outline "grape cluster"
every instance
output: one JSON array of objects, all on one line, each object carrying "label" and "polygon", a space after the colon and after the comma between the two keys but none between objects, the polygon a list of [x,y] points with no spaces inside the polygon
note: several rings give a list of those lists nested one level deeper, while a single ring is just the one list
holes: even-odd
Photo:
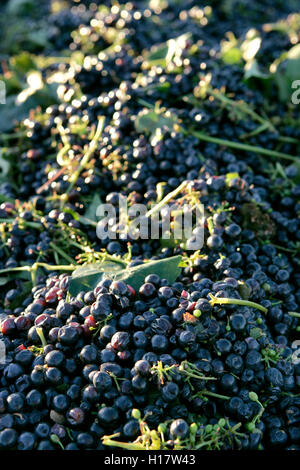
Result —
[{"label": "grape cluster", "polygon": [[[122,281],[103,280],[91,291],[81,292],[75,297],[66,298],[70,277],[64,274],[59,276],[54,273],[38,284],[19,312],[2,320],[1,329],[8,356],[7,363],[2,369],[0,400],[1,405],[0,434],[0,448],[34,449],[54,449],[59,445],[70,450],[88,448],[104,449],[100,439],[119,432],[120,440],[133,440],[139,436],[140,426],[133,412],[137,407],[151,429],[168,422],[165,433],[168,446],[174,446],[175,439],[183,440],[188,436],[190,420],[196,420],[200,433],[204,426],[199,421],[200,416],[205,417],[206,425],[218,425],[218,415],[227,417],[230,430],[239,423],[241,435],[236,444],[223,442],[225,448],[256,449],[260,442],[263,446],[296,448],[299,437],[299,398],[292,395],[299,385],[299,367],[291,361],[291,350],[286,340],[293,328],[294,319],[283,312],[281,307],[272,305],[261,292],[262,280],[253,275],[243,286],[232,276],[214,283],[208,275],[186,285],[185,275],[172,285],[155,274],[148,275],[137,293]],[[248,305],[243,305],[242,291],[247,290]],[[179,433],[183,422],[185,432]],[[273,248],[266,246],[265,254]]]}]

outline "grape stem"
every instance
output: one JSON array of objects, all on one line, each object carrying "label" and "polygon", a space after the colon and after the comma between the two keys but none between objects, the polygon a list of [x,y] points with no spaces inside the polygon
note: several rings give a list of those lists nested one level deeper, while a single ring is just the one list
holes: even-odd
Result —
[{"label": "grape stem", "polygon": [[41,327],[37,327],[36,330],[37,333],[41,341],[43,348],[47,346],[47,342],[43,333],[43,329]]},{"label": "grape stem", "polygon": [[210,303],[212,307],[217,304],[219,305],[228,304],[238,305],[245,306],[252,308],[255,308],[265,313],[269,312],[268,311],[266,307],[264,307],[257,303],[251,301],[239,299],[231,298],[218,298],[213,295],[210,292],[209,296],[211,300],[208,302]]},{"label": "grape stem", "polygon": [[72,271],[76,269],[76,265],[51,265],[47,263],[38,262],[36,263],[35,263],[31,266],[24,266],[9,268],[1,269],[0,271],[0,275],[3,274],[11,272],[31,272],[39,267],[43,267],[49,271]]},{"label": "grape stem", "polygon": [[185,189],[188,183],[188,181],[183,181],[177,188],[169,193],[157,204],[150,210],[146,213],[146,217],[148,218],[152,216],[154,214],[160,211],[160,209],[166,205],[167,203],[173,199]]},{"label": "grape stem", "polygon": [[105,436],[102,438],[102,442],[104,445],[122,448],[130,450],[143,450],[143,445],[138,443],[128,443],[116,441],[112,438],[119,437],[121,433],[116,433],[116,434],[109,436]]},{"label": "grape stem", "polygon": [[300,318],[300,313],[296,312],[288,312],[289,315],[296,318]]},{"label": "grape stem", "polygon": [[197,395],[201,397],[201,395],[205,395],[213,397],[218,398],[225,400],[230,400],[231,398],[231,397],[223,395],[213,392],[206,390],[200,391]]},{"label": "grape stem", "polygon": [[67,191],[66,191],[68,195],[70,192],[73,188],[77,181],[79,177],[81,172],[85,169],[91,157],[96,149],[97,145],[102,133],[105,121],[105,117],[101,116],[98,121],[98,125],[94,136],[89,145],[88,149],[84,155],[78,167],[72,175],[71,178],[71,182]]},{"label": "grape stem", "polygon": [[209,136],[201,132],[193,130],[189,130],[189,134],[194,136],[200,140],[208,142],[217,144],[223,146],[251,152],[256,153],[263,155],[266,155],[273,158],[279,158],[292,161],[298,164],[299,160],[298,157],[294,156],[284,153],[260,147],[242,143],[230,141],[225,139],[221,139],[216,137]]}]

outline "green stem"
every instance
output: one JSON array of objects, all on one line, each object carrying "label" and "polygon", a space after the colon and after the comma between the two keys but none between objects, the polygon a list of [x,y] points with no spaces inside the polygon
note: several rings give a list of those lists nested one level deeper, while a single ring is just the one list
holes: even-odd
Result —
[{"label": "green stem", "polygon": [[193,130],[185,131],[183,132],[186,134],[192,135],[201,140],[208,142],[217,144],[223,146],[251,152],[269,156],[273,158],[279,158],[295,162],[299,162],[298,157],[287,154],[280,152],[259,147],[251,145],[227,140],[209,136],[201,132]]},{"label": "green stem", "polygon": [[64,447],[59,438],[56,434],[52,434],[50,437],[50,439],[53,443],[57,444],[62,448],[60,449],[64,450]]},{"label": "green stem", "polygon": [[226,106],[230,108],[235,108],[244,114],[249,116],[255,121],[269,128],[273,131],[275,131],[275,129],[271,122],[263,118],[254,111],[249,106],[246,102],[240,101],[236,101],[228,97],[222,93],[218,90],[213,90],[209,86],[208,93],[221,102]]},{"label": "green stem", "polygon": [[79,221],[84,224],[87,225],[94,226],[92,227],[97,227],[97,222],[93,221],[88,218],[87,218],[84,216],[79,216]]},{"label": "green stem", "polygon": [[38,267],[37,263],[34,263],[31,268],[30,275],[31,273],[31,281],[33,286],[37,285],[36,284],[36,280]]},{"label": "green stem", "polygon": [[68,164],[68,160],[66,159],[65,161],[64,157],[71,148],[71,147],[66,131],[62,125],[63,124],[59,124],[58,123],[57,128],[60,134],[62,142],[64,146],[60,150],[57,155],[56,159],[58,164],[63,167],[64,166]]},{"label": "green stem", "polygon": [[246,306],[260,310],[265,313],[267,313],[268,309],[264,307],[257,303],[245,300],[232,298],[218,298],[214,296],[211,294],[209,294],[210,299],[211,297],[210,303],[213,307],[216,304],[222,305],[225,304],[230,304],[237,305]]},{"label": "green stem", "polygon": [[296,312],[288,312],[289,315],[293,317],[300,318],[300,313]]},{"label": "green stem", "polygon": [[52,242],[50,242],[50,246],[67,261],[71,264],[75,264],[74,260],[68,255],[60,248],[55,244]]},{"label": "green stem", "polygon": [[16,132],[11,134],[5,133],[1,133],[0,139],[5,140],[11,140],[16,139],[22,137],[26,137],[27,133],[27,131],[19,131],[21,132]]},{"label": "green stem", "polygon": [[78,243],[70,240],[69,243],[69,245],[71,245],[81,250],[81,251],[85,251],[90,252],[90,247],[88,246],[81,245]]},{"label": "green stem", "polygon": [[[26,226],[37,229],[42,230],[43,227],[42,227],[40,223],[36,222],[33,222],[27,221],[23,219],[19,219],[18,221]],[[8,224],[16,222],[16,219],[9,218],[11,219],[0,218],[0,223],[6,223]]]},{"label": "green stem", "polygon": [[[245,138],[251,137],[269,128],[273,132],[277,132],[275,127],[270,120],[262,117],[253,110],[246,102],[242,101],[236,101],[230,98],[224,94],[220,91],[211,87],[208,87],[208,93],[221,102],[230,109],[231,108],[235,108],[245,114],[251,116],[252,120],[257,122],[261,124],[258,128],[251,132],[242,136],[243,140]],[[278,140],[285,143],[299,144],[299,140],[295,138],[287,136],[278,136]],[[199,105],[199,101],[197,99],[195,104]]]},{"label": "green stem", "polygon": [[298,144],[299,144],[299,140],[298,139],[286,136],[280,136],[279,135],[278,140],[285,143]]},{"label": "green stem", "polygon": [[51,265],[47,263],[42,263],[38,262],[31,266],[22,266],[18,267],[1,269],[0,271],[0,275],[5,274],[11,272],[20,272],[24,271],[27,272],[31,272],[37,268],[37,267],[41,267],[46,269],[49,271],[71,271],[75,270],[77,266],[75,265]]},{"label": "green stem", "polygon": [[70,144],[66,131],[62,125],[63,124],[59,124],[58,123],[57,128],[60,134],[62,142],[63,142],[64,146],[66,146],[70,145]]},{"label": "green stem", "polygon": [[152,109],[153,107],[153,105],[152,104],[147,102],[144,100],[139,98],[137,101],[138,101],[138,103],[147,108]]},{"label": "green stem", "polygon": [[121,385],[119,385],[117,376],[113,373],[112,372],[108,372],[108,373],[112,378],[113,379],[117,389],[120,394],[121,389],[120,386]]},{"label": "green stem", "polygon": [[144,446],[143,448],[142,444],[128,443],[116,441],[112,439],[103,437],[102,442],[105,445],[110,446],[117,447],[129,450],[144,450]]},{"label": "green stem", "polygon": [[98,121],[98,125],[94,136],[89,145],[88,149],[84,155],[80,163],[78,168],[75,171],[71,177],[71,183],[67,191],[68,195],[76,183],[79,177],[81,172],[84,170],[95,150],[96,150],[97,144],[101,136],[103,129],[105,121],[105,117],[101,116]]},{"label": "green stem", "polygon": [[197,450],[205,446],[209,446],[209,445],[217,442],[218,441],[218,437],[215,437],[215,438],[208,441],[205,441],[200,444],[199,443],[196,447],[196,451]]},{"label": "green stem", "polygon": [[156,202],[158,203],[163,199],[164,187],[168,183],[162,182],[161,182],[156,185],[157,196],[157,200]]},{"label": "green stem", "polygon": [[256,393],[254,392],[250,392],[249,394],[249,398],[254,402],[258,404],[260,407],[260,409],[257,415],[252,419],[252,423],[255,425],[256,423],[260,421],[260,419],[263,414],[265,410],[264,406],[262,404],[259,400]]},{"label": "green stem", "polygon": [[37,333],[41,341],[43,348],[47,346],[47,342],[43,333],[43,329],[41,327],[37,327],[36,330]]},{"label": "green stem", "polygon": [[156,213],[163,207],[171,200],[173,199],[185,189],[188,183],[188,181],[183,181],[177,188],[166,195],[162,200],[146,213],[146,217],[148,218],[152,216],[152,215]]},{"label": "green stem", "polygon": [[42,267],[48,270],[49,271],[72,271],[76,269],[78,267],[75,265],[51,265],[47,263],[35,263],[39,266],[37,267]]},{"label": "green stem", "polygon": [[298,250],[295,249],[293,249],[295,250],[284,247],[278,246],[280,245],[273,244],[273,246],[279,250],[290,253],[294,253]]},{"label": "green stem", "polygon": [[3,274],[5,274],[11,272],[20,272],[24,271],[27,272],[31,272],[32,268],[32,266],[22,266],[18,267],[10,268],[5,268],[0,270],[0,275]]},{"label": "green stem", "polygon": [[218,398],[225,400],[229,400],[232,398],[227,396],[219,394],[209,391],[208,391],[205,390],[198,393],[198,396],[205,395],[213,397]]},{"label": "green stem", "polygon": [[124,267],[124,268],[128,266],[129,263],[123,260],[112,255],[107,254],[109,253],[104,253],[101,262],[106,261],[112,261],[118,264],[119,264]]},{"label": "green stem", "polygon": [[218,380],[214,377],[208,377],[201,375],[197,375],[190,372],[185,371],[181,371],[183,374],[190,378],[194,378],[198,380],[208,380],[206,381],[213,380]]},{"label": "green stem", "polygon": [[67,162],[64,158],[64,157],[71,148],[70,144],[69,143],[65,145],[64,146],[64,147],[60,149],[60,150],[57,155],[57,163],[61,166],[63,167],[64,166],[68,163]]},{"label": "green stem", "polygon": [[209,230],[210,235],[212,235],[214,230],[213,217],[211,216],[212,217],[208,217],[207,220],[208,232]]},{"label": "green stem", "polygon": [[43,230],[43,228],[41,224],[42,223],[27,221],[23,219],[19,219],[21,220],[19,221],[27,227],[29,227],[34,228],[39,230]]},{"label": "green stem", "polygon": [[269,125],[267,121],[259,126],[251,132],[250,133],[246,133],[240,136],[240,138],[244,140],[259,134],[269,128]]},{"label": "green stem", "polygon": [[[202,374],[196,366],[185,361],[183,361],[179,367],[179,371],[183,374],[190,378],[194,378],[200,380],[218,380],[214,377],[207,377]],[[185,370],[185,366],[188,366],[187,370],[186,368]]]},{"label": "green stem", "polygon": [[68,436],[69,436],[70,440],[74,441],[74,437],[73,439],[71,432],[69,428],[66,428]]}]

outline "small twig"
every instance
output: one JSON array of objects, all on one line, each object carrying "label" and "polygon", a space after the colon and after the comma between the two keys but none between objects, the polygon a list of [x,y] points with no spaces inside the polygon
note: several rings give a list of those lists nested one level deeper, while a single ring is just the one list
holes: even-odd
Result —
[{"label": "small twig", "polygon": [[75,265],[75,261],[60,248],[55,244],[52,242],[50,242],[50,246],[62,257],[71,264]]},{"label": "small twig", "polygon": [[246,306],[251,308],[255,308],[265,313],[269,312],[268,311],[266,307],[264,307],[257,303],[251,301],[239,299],[231,298],[224,298],[220,297],[218,298],[214,296],[210,293],[209,296],[211,300],[208,302],[213,306],[216,304],[221,305],[225,304],[237,305]]},{"label": "small twig", "polygon": [[98,121],[98,125],[94,136],[90,143],[87,151],[84,155],[78,167],[72,175],[70,180],[71,182],[66,192],[68,194],[70,193],[77,181],[79,177],[81,172],[85,169],[91,157],[96,149],[97,145],[102,133],[105,121],[105,117],[101,116]]},{"label": "small twig", "polygon": [[296,312],[288,312],[289,315],[296,318],[300,318],[300,313]]},{"label": "small twig", "polygon": [[298,157],[294,156],[284,153],[260,147],[242,143],[227,140],[209,136],[199,131],[189,130],[189,132],[185,131],[183,132],[186,134],[192,135],[201,140],[223,146],[251,152],[263,155],[266,155],[273,158],[279,158],[291,161],[298,163],[299,161]]},{"label": "small twig", "polygon": [[177,188],[169,193],[157,204],[150,210],[146,213],[146,217],[148,218],[159,211],[162,208],[170,201],[173,199],[185,189],[188,184],[188,181],[183,181]]}]

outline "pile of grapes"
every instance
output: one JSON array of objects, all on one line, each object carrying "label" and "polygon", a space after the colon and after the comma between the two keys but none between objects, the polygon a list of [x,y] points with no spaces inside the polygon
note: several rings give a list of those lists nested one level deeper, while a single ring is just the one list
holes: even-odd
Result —
[{"label": "pile of grapes", "polygon": [[[77,0],[59,1],[8,0],[1,3],[0,40],[0,144],[0,450],[117,449],[140,450],[300,450],[300,96],[298,83],[300,66],[300,17],[295,0],[266,0],[250,3],[244,0],[200,1],[188,0],[143,0],[126,2]],[[179,238],[176,228],[187,206],[193,230]],[[117,214],[113,224],[98,215],[105,203]],[[134,231],[137,207],[145,207],[141,226]],[[152,217],[161,214],[156,236],[151,235]],[[108,235],[99,237],[99,228],[109,227]],[[125,220],[120,204],[128,206]],[[195,217],[194,208],[201,208],[201,217]]]}]

